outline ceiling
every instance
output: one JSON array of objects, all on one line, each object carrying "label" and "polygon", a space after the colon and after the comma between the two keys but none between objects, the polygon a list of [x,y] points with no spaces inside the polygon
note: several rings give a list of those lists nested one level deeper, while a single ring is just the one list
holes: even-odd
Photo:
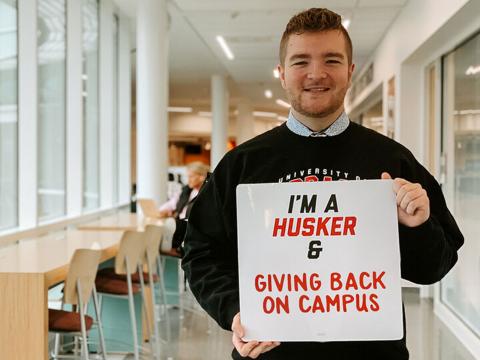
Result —
[{"label": "ceiling", "polygon": [[[286,98],[278,80],[273,77],[272,71],[277,65],[278,45],[285,26],[292,15],[310,7],[326,7],[351,20],[349,31],[354,47],[354,60],[358,71],[377,46],[392,23],[408,0],[283,0],[168,0],[168,10],[171,18],[169,63],[170,73],[170,104],[175,105],[210,105],[210,75],[217,73],[228,75],[231,103],[235,104],[240,97],[251,98],[255,109],[281,111],[282,108],[275,103],[276,98]],[[132,18],[132,32],[134,37],[135,24],[136,0],[114,0],[121,11]],[[222,34],[235,56],[235,60],[227,60],[215,38]],[[273,99],[268,99],[263,95],[266,88],[273,91]]]}]

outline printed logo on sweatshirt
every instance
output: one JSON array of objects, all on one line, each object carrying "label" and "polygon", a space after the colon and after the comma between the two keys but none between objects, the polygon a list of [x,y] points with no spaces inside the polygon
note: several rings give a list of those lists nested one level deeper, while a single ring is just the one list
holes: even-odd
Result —
[{"label": "printed logo on sweatshirt", "polygon": [[286,182],[311,182],[326,181],[349,180],[361,180],[360,176],[353,175],[349,173],[344,171],[322,168],[309,168],[306,169],[295,171],[287,174],[279,179],[279,183]]}]

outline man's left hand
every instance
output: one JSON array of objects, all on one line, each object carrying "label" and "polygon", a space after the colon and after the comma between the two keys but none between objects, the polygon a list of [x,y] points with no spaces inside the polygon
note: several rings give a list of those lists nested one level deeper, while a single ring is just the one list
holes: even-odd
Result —
[{"label": "man's left hand", "polygon": [[[396,197],[398,215],[399,223],[400,223],[408,227],[415,227],[420,225],[427,221],[430,215],[430,210],[429,199],[426,191],[419,183],[413,183],[401,178],[395,178],[393,181],[393,187]],[[381,176],[382,179],[392,179],[389,173],[383,172]]]}]

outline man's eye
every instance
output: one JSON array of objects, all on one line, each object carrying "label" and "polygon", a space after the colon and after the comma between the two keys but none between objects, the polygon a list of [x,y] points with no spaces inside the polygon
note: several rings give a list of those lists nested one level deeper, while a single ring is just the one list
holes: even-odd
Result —
[{"label": "man's eye", "polygon": [[342,63],[338,60],[334,60],[333,59],[325,61],[329,64],[338,64]]},{"label": "man's eye", "polygon": [[291,65],[296,66],[301,65],[305,65],[308,63],[305,61],[297,61],[299,62],[295,62]]}]

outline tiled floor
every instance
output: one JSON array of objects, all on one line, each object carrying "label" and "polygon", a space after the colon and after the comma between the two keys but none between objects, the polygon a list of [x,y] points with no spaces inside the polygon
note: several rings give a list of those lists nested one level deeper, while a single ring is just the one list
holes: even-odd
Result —
[{"label": "tiled floor", "polygon": [[[403,292],[407,318],[407,340],[412,360],[478,360],[473,357],[433,313],[433,308],[431,300],[421,300],[415,290],[408,290]],[[171,309],[170,313],[173,320],[173,335],[174,341],[168,346],[163,346],[162,360],[228,360],[232,349],[230,333],[221,329],[204,314],[187,312],[181,321],[179,309]],[[134,359],[130,356],[118,356],[108,357],[113,360]],[[145,356],[141,359],[147,359],[151,357]]]},{"label": "tiled floor", "polygon": [[[407,340],[412,360],[478,360],[473,357],[433,313],[433,308],[431,300],[420,300],[415,290],[404,291],[404,298],[407,320]],[[180,319],[180,310],[171,308],[170,313],[173,320],[173,340],[170,345],[163,347],[162,360],[230,360],[231,344],[231,334],[219,328],[212,320],[208,320],[206,315],[199,313],[194,314],[187,311],[183,319]],[[109,360],[134,359],[130,356],[119,355],[112,355]],[[148,359],[148,355],[141,358]]]}]

